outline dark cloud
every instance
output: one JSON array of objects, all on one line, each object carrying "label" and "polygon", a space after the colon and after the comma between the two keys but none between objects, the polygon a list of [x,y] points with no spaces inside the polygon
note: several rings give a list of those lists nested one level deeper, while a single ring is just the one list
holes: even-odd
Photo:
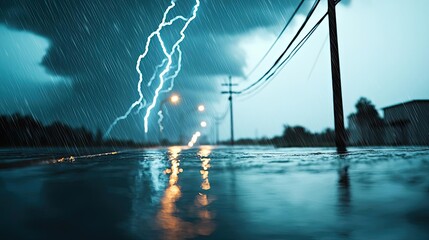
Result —
[{"label": "dark cloud", "polygon": [[[97,127],[105,129],[114,118],[124,113],[130,104],[138,98],[136,88],[138,76],[135,70],[135,61],[143,49],[146,38],[156,27],[169,1],[138,0],[102,1],[77,0],[73,1],[53,0],[46,1],[36,0],[2,0],[0,4],[0,21],[10,27],[33,32],[48,39],[52,43],[41,63],[51,73],[69,78],[72,82],[72,89],[66,91],[62,89],[64,97],[54,103],[47,109],[40,108],[40,114],[46,121],[59,120],[75,125],[85,125],[93,129]],[[218,82],[214,81],[215,77],[230,74],[240,76],[245,65],[245,53],[239,50],[236,45],[237,36],[257,28],[271,28],[283,23],[297,4],[298,0],[263,0],[241,1],[219,0],[213,1],[203,0],[197,18],[191,25],[181,49],[184,51],[183,70],[177,79],[177,91],[186,94],[185,98],[198,102],[203,97],[214,102],[218,95]],[[122,122],[114,132],[117,136],[138,138],[141,134],[142,115],[133,115],[130,120]],[[154,66],[159,62],[161,56],[154,51],[142,64],[142,69],[149,77]],[[183,14],[189,14],[194,1],[179,0],[177,11]],[[167,41],[177,33],[173,29],[163,32]],[[153,48],[159,49],[158,45],[154,43]],[[145,93],[151,95],[150,90]]]}]

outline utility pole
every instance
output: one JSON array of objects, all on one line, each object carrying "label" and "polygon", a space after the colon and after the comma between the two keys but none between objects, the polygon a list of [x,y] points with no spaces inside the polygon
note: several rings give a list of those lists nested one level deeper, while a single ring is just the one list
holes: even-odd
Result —
[{"label": "utility pole", "polygon": [[333,94],[334,115],[335,123],[335,141],[338,153],[342,153],[346,152],[346,134],[344,126],[343,104],[342,99],[341,79],[340,74],[340,69],[338,47],[337,26],[336,19],[335,0],[328,0],[328,11],[329,23],[330,41],[331,63]]},{"label": "utility pole", "polygon": [[239,94],[239,92],[232,91],[232,87],[235,86],[239,85],[237,84],[233,84],[232,82],[232,78],[233,77],[229,76],[229,83],[227,84],[222,84],[222,86],[226,86],[228,87],[228,91],[223,91],[220,93],[225,94],[229,94],[228,101],[229,99],[230,105],[230,129],[231,135],[230,144],[233,145],[234,145],[234,133],[233,114],[233,94]]}]

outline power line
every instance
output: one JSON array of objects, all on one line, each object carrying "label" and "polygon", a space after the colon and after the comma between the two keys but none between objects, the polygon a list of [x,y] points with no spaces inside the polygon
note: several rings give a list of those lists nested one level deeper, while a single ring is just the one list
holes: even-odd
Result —
[{"label": "power line", "polygon": [[[250,91],[245,92],[241,95],[239,96],[247,96],[246,100],[247,99],[254,96],[255,95],[260,91],[261,91],[267,86],[270,81],[274,79],[283,68],[285,64],[291,60],[295,54],[296,54],[309,38],[314,31],[309,33],[312,33],[307,36],[309,37],[304,37],[292,51],[288,56],[281,64],[281,65],[276,68],[273,73],[268,76],[262,83],[258,85],[254,88],[249,90]],[[251,95],[249,97],[249,94],[253,94]]]},{"label": "power line", "polygon": [[314,62],[307,78],[307,81],[310,80],[311,77],[314,71],[318,61],[324,48],[324,46],[325,46],[329,36],[327,33],[326,36],[322,44],[318,53]]},{"label": "power line", "polygon": [[327,13],[325,13],[307,34],[298,44],[288,56],[288,57],[283,60],[277,67],[272,74],[267,77],[266,81],[270,79],[270,78],[274,78],[279,72],[279,70],[283,69],[286,64],[290,61],[306,42],[320,25],[327,15]]},{"label": "power line", "polygon": [[301,6],[303,5],[304,1],[305,0],[301,0],[294,12],[293,12],[291,16],[277,37],[270,47],[264,55],[254,67],[247,75],[245,78],[249,78],[260,65],[265,59],[271,51],[275,45],[281,37],[289,25],[292,21],[292,20],[297,13]]},{"label": "power line", "polygon": [[265,80],[260,84],[254,88],[250,89],[246,92],[242,92],[242,94],[247,95],[253,93],[259,89],[261,90],[261,87],[266,86],[268,82],[276,77],[279,72],[293,57],[301,48],[315,31],[320,25],[326,17],[327,13],[326,12],[312,28],[300,41],[294,48],[286,58],[275,68],[274,72],[267,76]]},{"label": "power line", "polygon": [[276,66],[278,64],[289,49],[302,31],[311,17],[319,3],[320,3],[320,0],[316,0],[307,16],[305,20],[295,35],[284,51],[282,53],[277,59],[267,72],[260,78],[249,86],[244,89],[240,91],[242,93],[247,91],[264,79]]},{"label": "power line", "polygon": [[[318,21],[312,28],[304,37],[294,48],[291,52],[281,63],[274,71],[274,72],[267,77],[263,83],[259,85],[252,89],[251,88],[263,80],[264,77],[274,68],[276,63],[259,79],[254,83],[248,87],[241,91],[239,96],[247,96],[246,100],[256,94],[257,89],[262,90],[266,86],[270,79],[274,79],[278,74],[284,67],[293,57],[301,48],[311,36],[320,25],[327,16],[329,14],[326,12]],[[317,6],[318,2],[313,5],[312,9],[307,16],[308,19],[311,15],[314,11]],[[298,31],[294,38],[283,53],[285,53],[293,42],[295,41],[297,36],[299,35],[300,31]],[[341,2],[341,0],[336,0],[335,5]],[[305,26],[306,20],[301,27]],[[248,97],[248,95],[254,93],[254,94]],[[279,57],[281,58],[284,54]]]},{"label": "power line", "polygon": [[[285,65],[285,64],[289,62],[290,60],[300,49],[311,36],[316,30],[327,16],[328,16],[328,12],[326,12],[316,23],[310,31],[304,37],[297,45],[292,51],[286,59],[282,61],[282,62],[276,69],[274,74],[271,74],[268,78],[267,76],[267,80],[273,76],[276,77],[278,73],[278,70],[282,70]],[[337,0],[336,2],[335,0],[335,5],[342,1],[341,0]]]}]

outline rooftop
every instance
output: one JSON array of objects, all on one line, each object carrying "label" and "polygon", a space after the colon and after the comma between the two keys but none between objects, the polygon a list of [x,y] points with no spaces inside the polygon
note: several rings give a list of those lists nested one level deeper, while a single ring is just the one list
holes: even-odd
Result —
[{"label": "rooftop", "polygon": [[397,104],[389,106],[382,108],[384,110],[391,108],[403,106],[407,105],[420,103],[429,104],[429,99],[427,100],[423,100],[424,99],[420,100],[413,100]]}]

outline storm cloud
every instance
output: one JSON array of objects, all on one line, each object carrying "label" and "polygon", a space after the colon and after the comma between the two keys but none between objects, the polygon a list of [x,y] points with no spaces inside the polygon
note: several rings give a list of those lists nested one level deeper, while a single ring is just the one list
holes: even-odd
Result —
[{"label": "storm cloud", "polygon": [[[60,120],[76,127],[82,125],[94,130],[98,128],[105,130],[116,117],[123,114],[132,102],[139,98],[136,89],[138,77],[135,67],[136,60],[143,50],[147,36],[157,27],[165,9],[169,4],[169,0],[148,0],[96,1],[78,0],[74,1],[52,0],[46,1],[36,0],[3,0],[0,4],[0,22],[10,28],[31,32],[49,40],[50,44],[41,64],[51,75],[70,79],[70,87],[49,87],[45,96],[52,96],[52,103],[46,106],[30,105],[32,113],[44,121]],[[185,40],[182,45],[183,54],[183,70],[178,77],[174,91],[180,92],[185,102],[191,106],[202,100],[214,103],[219,96],[219,78],[227,75],[244,76],[243,69],[246,65],[245,53],[237,47],[237,40],[241,35],[257,29],[279,30],[298,4],[299,0],[263,0],[241,1],[219,0],[213,1],[203,0],[197,18],[191,23]],[[112,133],[114,137],[141,139],[142,133],[142,115],[133,115],[129,120],[121,122]],[[159,45],[153,44],[154,49],[142,65],[143,71],[149,76],[160,59]],[[188,16],[195,1],[179,0],[175,11]],[[167,40],[176,33],[173,29],[162,33]],[[151,96],[151,92],[145,89],[146,96]],[[167,124],[175,124],[171,119]]]}]

